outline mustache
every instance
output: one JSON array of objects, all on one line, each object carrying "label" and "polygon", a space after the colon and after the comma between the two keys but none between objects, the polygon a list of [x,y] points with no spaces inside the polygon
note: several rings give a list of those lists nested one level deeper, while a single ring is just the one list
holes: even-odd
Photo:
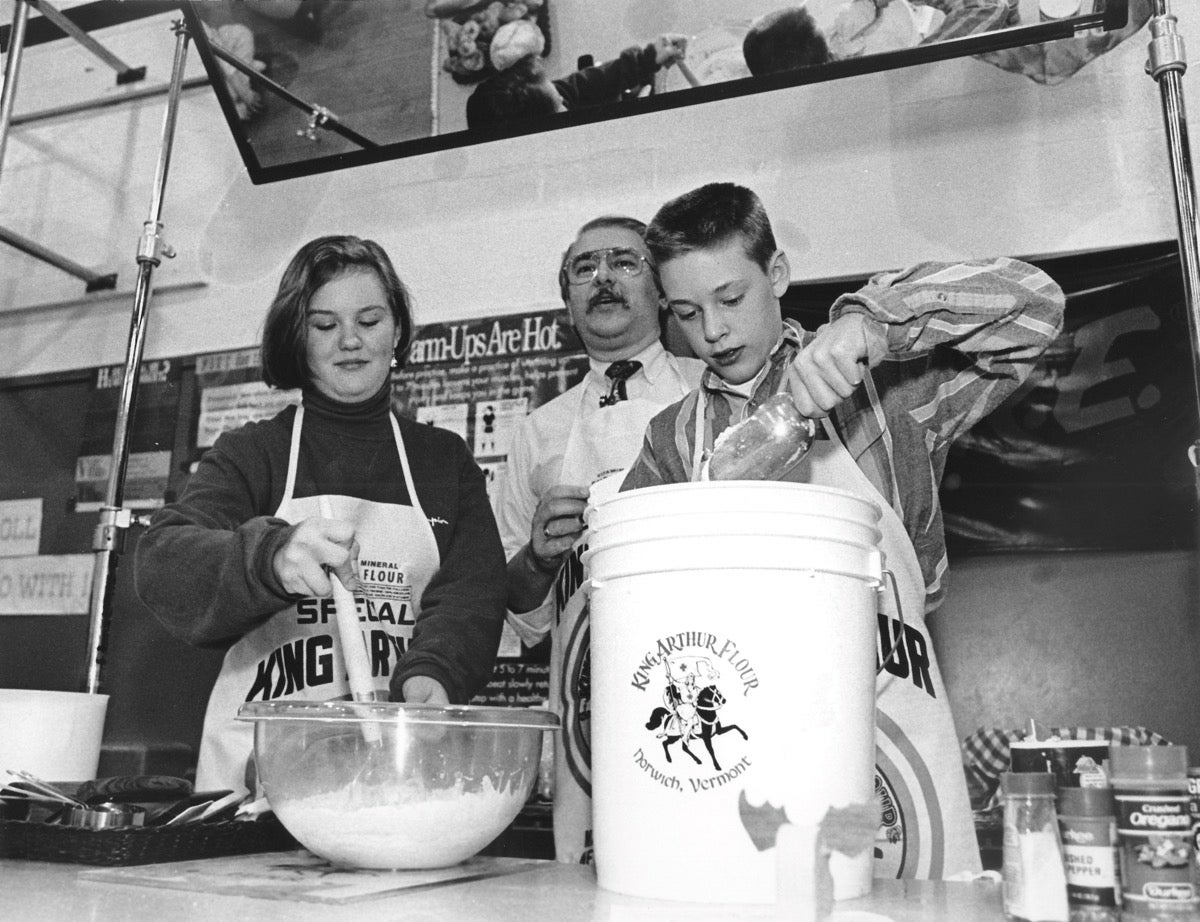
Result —
[{"label": "mustache", "polygon": [[587,304],[589,308],[594,306],[603,301],[617,301],[624,304],[626,300],[622,293],[614,286],[610,284],[599,289],[588,298]]}]

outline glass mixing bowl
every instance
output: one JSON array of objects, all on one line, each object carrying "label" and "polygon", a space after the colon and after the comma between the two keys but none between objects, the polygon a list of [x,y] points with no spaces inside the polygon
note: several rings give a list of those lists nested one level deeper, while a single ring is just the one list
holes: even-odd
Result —
[{"label": "glass mixing bowl", "polygon": [[465,861],[489,844],[513,821],[528,798],[538,774],[543,732],[558,727],[558,717],[545,709],[388,703],[276,701],[247,703],[239,709],[239,719],[254,721],[254,752],[258,776],[269,805],[286,829],[307,849],[338,866],[360,868],[411,869],[445,867]]}]

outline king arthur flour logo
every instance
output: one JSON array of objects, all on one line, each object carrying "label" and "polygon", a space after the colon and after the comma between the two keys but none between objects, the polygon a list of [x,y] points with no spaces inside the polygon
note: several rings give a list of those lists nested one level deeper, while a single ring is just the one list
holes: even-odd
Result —
[{"label": "king arthur flour logo", "polygon": [[651,673],[671,656],[685,653],[702,656],[729,665],[741,687],[743,697],[759,686],[759,681],[752,664],[733,640],[709,633],[696,631],[685,631],[659,639],[653,649],[647,652],[633,673],[632,683],[635,688],[645,691],[649,686]]},{"label": "king arthur flour logo", "polygon": [[691,794],[719,788],[742,775],[752,764],[745,745],[750,736],[737,722],[740,702],[760,685],[752,663],[734,641],[709,633],[688,631],[661,638],[644,655],[630,678],[637,690],[655,692],[662,703],[650,706],[645,725],[646,740],[633,754],[634,763],[654,781],[670,789]]}]

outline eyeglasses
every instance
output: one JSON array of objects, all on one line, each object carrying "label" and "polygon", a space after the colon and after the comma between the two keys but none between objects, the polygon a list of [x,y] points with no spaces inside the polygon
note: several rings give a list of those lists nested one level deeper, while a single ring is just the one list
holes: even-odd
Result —
[{"label": "eyeglasses", "polygon": [[612,274],[624,278],[632,278],[641,274],[645,265],[649,264],[647,257],[627,248],[606,248],[578,254],[564,264],[563,269],[567,282],[573,285],[589,284],[597,275],[602,262]]}]

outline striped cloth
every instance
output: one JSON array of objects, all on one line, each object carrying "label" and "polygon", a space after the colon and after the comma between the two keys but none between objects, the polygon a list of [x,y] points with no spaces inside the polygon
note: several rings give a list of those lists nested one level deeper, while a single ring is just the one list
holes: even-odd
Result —
[{"label": "striped cloth", "polygon": [[[1026,739],[1027,731],[1023,729],[980,728],[962,740],[961,747],[972,807],[976,811],[990,810],[997,802],[1000,776],[1011,767],[1011,743]],[[1104,740],[1121,745],[1164,745],[1170,743],[1164,737],[1143,727],[1055,727],[1044,731],[1046,738],[1085,740]]]},{"label": "striped cloth", "polygon": [[921,41],[926,44],[1008,27],[1019,24],[1019,0],[915,0],[919,4],[934,7],[946,15],[940,27]]}]

